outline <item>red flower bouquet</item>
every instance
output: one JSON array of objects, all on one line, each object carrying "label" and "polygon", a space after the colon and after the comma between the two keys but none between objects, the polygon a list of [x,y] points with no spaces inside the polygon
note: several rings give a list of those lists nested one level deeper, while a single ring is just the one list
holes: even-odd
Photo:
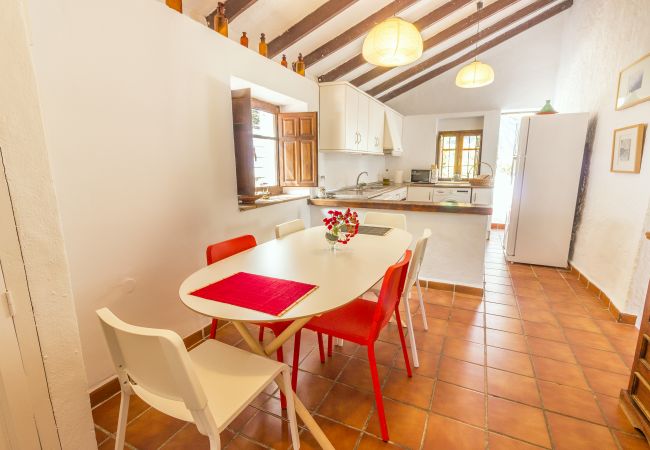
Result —
[{"label": "red flower bouquet", "polygon": [[352,212],[349,208],[344,212],[333,210],[328,211],[329,216],[323,219],[325,225],[327,230],[325,236],[327,241],[330,245],[331,249],[334,249],[337,243],[346,244],[358,233],[359,222],[357,212]]}]

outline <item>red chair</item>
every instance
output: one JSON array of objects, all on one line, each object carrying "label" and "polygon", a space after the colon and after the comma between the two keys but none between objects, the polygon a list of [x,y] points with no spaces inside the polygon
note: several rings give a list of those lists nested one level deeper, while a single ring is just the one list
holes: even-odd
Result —
[{"label": "red chair", "polygon": [[[255,237],[251,235],[244,235],[228,240],[224,241],[208,246],[206,250],[206,256],[207,266],[254,247],[257,245]],[[210,338],[214,340],[218,324],[218,319],[212,319],[210,334]]]},{"label": "red chair", "polygon": [[[397,323],[401,323],[400,315],[398,306],[404,286],[412,251],[407,251],[402,261],[388,268],[385,274],[379,296],[378,303],[359,298],[343,307],[311,320],[305,327],[318,333],[321,362],[325,361],[321,335],[325,334],[362,345],[367,346],[368,356],[383,440],[388,442],[389,438],[377,368],[374,345],[381,331],[388,323],[394,313]],[[408,376],[412,376],[404,335],[402,327],[397,326]],[[331,353],[331,343],[328,347],[328,353]]]},{"label": "red chair", "polygon": [[[207,264],[209,265],[254,247],[257,245],[255,237],[251,235],[244,235],[228,240],[224,241],[208,246],[206,250],[206,256]],[[295,392],[297,384],[297,380],[300,345],[300,331],[295,336],[292,377],[292,388]],[[270,322],[257,324],[260,326],[259,340],[263,341],[263,333],[264,327],[270,328],[276,337],[289,326],[291,322]],[[209,334],[211,339],[215,338],[219,320],[213,317]],[[283,362],[283,349],[281,345],[276,353],[278,361]],[[282,409],[286,409],[286,399],[282,393],[281,398]]]}]

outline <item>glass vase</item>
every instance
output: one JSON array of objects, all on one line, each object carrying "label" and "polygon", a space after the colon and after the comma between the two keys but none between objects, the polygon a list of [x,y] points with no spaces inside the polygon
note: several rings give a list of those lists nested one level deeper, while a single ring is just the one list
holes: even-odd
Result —
[{"label": "glass vase", "polygon": [[338,241],[338,236],[328,232],[326,232],[325,235],[326,240],[329,246],[330,251],[335,251],[337,247]]}]

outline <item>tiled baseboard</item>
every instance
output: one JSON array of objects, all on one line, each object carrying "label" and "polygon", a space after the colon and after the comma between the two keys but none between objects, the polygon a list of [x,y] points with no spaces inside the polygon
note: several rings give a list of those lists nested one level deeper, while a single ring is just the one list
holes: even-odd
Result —
[{"label": "tiled baseboard", "polygon": [[431,280],[420,279],[419,281],[421,286],[423,287],[440,290],[455,292],[470,295],[478,296],[482,296],[484,291],[483,288],[480,288],[468,286],[449,283],[440,282]]},{"label": "tiled baseboard", "polygon": [[592,282],[573,265],[569,264],[571,272],[577,275],[580,282],[590,291],[596,295],[601,304],[609,310],[611,314],[617,322],[634,325],[637,319],[636,315],[624,313],[621,313],[616,306],[606,294],[597,286]]},{"label": "tiled baseboard", "polygon": [[[90,396],[91,407],[94,407],[108,399],[120,391],[120,384],[116,376],[90,392],[89,396]],[[183,339],[186,348],[189,349],[201,341],[209,336],[210,326],[207,326],[191,334]]]}]

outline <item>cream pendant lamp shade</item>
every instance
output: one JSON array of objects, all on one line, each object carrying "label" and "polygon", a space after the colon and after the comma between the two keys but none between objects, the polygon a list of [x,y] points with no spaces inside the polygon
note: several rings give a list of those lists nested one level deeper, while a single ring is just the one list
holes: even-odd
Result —
[{"label": "cream pendant lamp shade", "polygon": [[463,88],[477,88],[489,85],[493,82],[495,76],[492,67],[479,61],[473,61],[473,62],[463,67],[458,73],[456,77],[456,86]]},{"label": "cream pendant lamp shade", "polygon": [[[456,85],[461,88],[479,88],[490,84],[494,81],[495,75],[492,67],[477,60],[478,54],[478,43],[481,37],[480,30],[480,20],[477,20],[477,26],[476,43],[474,53],[476,55],[473,62],[463,67],[458,73],[456,77]],[[483,7],[483,1],[477,1],[477,11],[480,12]]]},{"label": "cream pendant lamp shade", "polygon": [[388,67],[402,66],[410,63],[420,58],[423,51],[423,41],[420,33],[414,25],[397,17],[392,17],[374,26],[364,40],[362,52],[364,59],[368,62],[374,65]]}]

